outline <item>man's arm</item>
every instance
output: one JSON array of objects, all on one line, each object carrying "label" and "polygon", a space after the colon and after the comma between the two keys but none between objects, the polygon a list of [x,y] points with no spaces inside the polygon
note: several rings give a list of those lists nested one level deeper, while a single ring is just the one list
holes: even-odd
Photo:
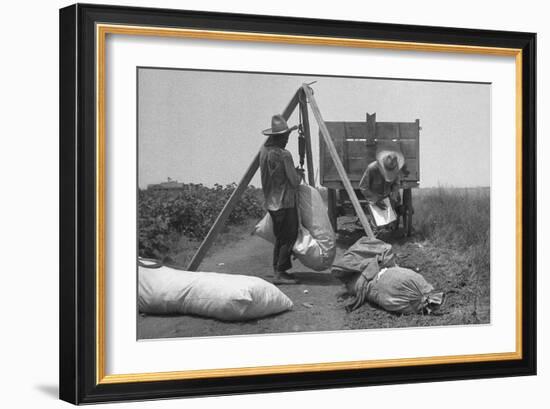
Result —
[{"label": "man's arm", "polygon": [[370,189],[371,181],[371,172],[370,167],[367,167],[359,183],[359,188],[366,200],[372,203],[376,203],[380,199],[379,196]]},{"label": "man's arm", "polygon": [[301,176],[295,168],[293,162],[292,155],[286,150],[283,154],[283,158],[285,173],[292,187],[296,187],[300,184],[301,180]]},{"label": "man's arm", "polygon": [[394,181],[392,183],[391,188],[391,192],[394,193],[399,191],[401,187],[401,177],[399,174]]}]

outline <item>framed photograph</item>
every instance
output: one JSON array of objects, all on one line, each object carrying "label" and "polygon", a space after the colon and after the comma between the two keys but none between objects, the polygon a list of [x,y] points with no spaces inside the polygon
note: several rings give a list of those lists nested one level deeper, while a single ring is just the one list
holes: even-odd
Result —
[{"label": "framed photograph", "polygon": [[267,392],[536,374],[536,188],[535,125],[536,35],[532,33],[479,30],[188,11],[73,4],[60,11],[60,398],[74,404],[238,393]]}]

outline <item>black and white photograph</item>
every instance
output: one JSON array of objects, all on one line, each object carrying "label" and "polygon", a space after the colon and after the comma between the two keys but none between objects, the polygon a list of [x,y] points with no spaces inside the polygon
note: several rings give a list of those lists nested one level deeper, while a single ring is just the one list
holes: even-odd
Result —
[{"label": "black and white photograph", "polygon": [[490,246],[491,216],[491,83],[479,82],[328,76],[303,73],[239,72],[137,66],[137,254],[137,340],[149,339],[381,329],[484,325],[491,324],[491,261]]}]

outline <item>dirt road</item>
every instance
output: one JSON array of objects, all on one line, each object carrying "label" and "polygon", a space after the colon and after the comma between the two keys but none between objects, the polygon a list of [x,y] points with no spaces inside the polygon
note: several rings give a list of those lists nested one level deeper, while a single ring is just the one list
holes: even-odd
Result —
[{"label": "dirt road", "polygon": [[[489,278],[472,273],[469,265],[461,254],[453,250],[434,247],[431,243],[414,238],[404,238],[401,231],[380,238],[392,244],[400,266],[416,269],[436,288],[446,290],[448,300],[438,315],[401,315],[390,313],[367,304],[351,313],[344,310],[345,301],[337,298],[343,289],[341,283],[332,277],[329,271],[315,272],[304,267],[296,260],[291,271],[298,279],[298,284],[278,286],[295,304],[291,311],[263,319],[239,323],[229,323],[205,318],[189,316],[158,316],[138,315],[138,339],[177,337],[272,333],[307,332],[359,329],[489,323]],[[271,263],[272,245],[260,238],[244,233],[239,240],[214,251],[203,262],[199,270],[252,275],[268,279]],[[339,233],[338,251],[342,252],[359,237],[361,233],[355,232],[346,235]]]}]

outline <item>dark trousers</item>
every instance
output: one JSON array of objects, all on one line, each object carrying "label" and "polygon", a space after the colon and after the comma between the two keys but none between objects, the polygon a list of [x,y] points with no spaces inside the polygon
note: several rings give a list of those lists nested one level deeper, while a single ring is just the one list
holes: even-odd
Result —
[{"label": "dark trousers", "polygon": [[276,240],[274,245],[273,258],[273,267],[275,271],[283,272],[291,268],[291,261],[292,249],[296,240],[298,232],[298,217],[296,207],[292,208],[285,208],[274,211],[269,211],[273,222],[273,230]]}]

